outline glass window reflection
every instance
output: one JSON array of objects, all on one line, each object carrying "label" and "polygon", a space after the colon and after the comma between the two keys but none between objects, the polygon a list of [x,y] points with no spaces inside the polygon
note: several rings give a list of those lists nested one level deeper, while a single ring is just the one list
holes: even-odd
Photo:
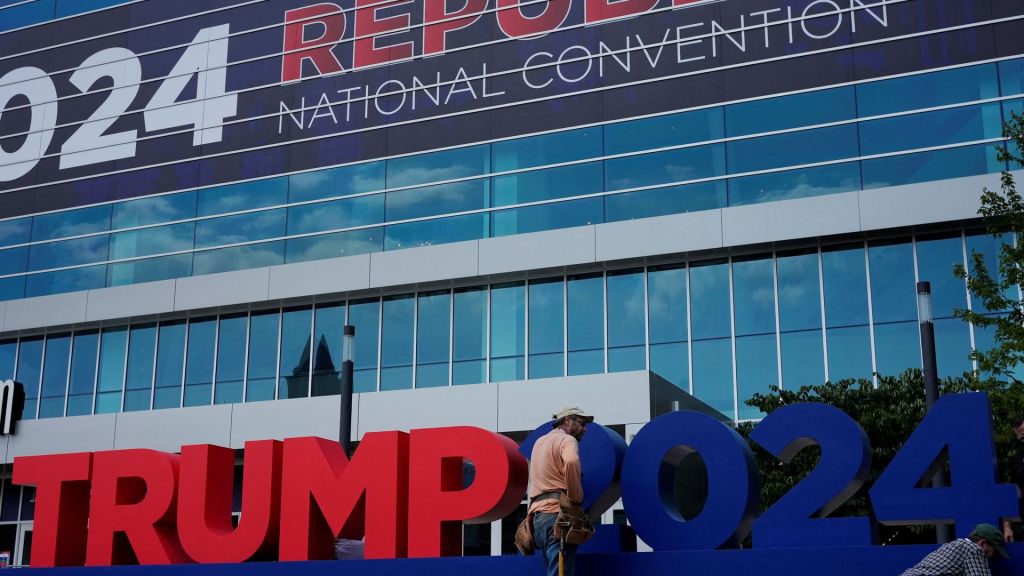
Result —
[{"label": "glass window reflection", "polygon": [[99,332],[94,331],[79,331],[74,334],[72,353],[67,412],[68,416],[86,415],[92,412],[99,338]]},{"label": "glass window reflection", "polygon": [[219,321],[217,344],[216,379],[214,390],[214,404],[236,403],[241,402],[243,397],[243,383],[245,371],[246,337],[248,326],[248,318],[246,314],[223,315]]},{"label": "glass window reflection", "polygon": [[382,304],[381,352],[381,390],[393,390],[411,388],[413,378],[412,365],[415,301],[411,294],[384,298]]},{"label": "glass window reflection", "polygon": [[124,370],[128,331],[127,327],[116,327],[102,330],[101,337],[99,365],[94,412],[98,414],[117,412],[121,410],[121,396],[124,380]]},{"label": "glass window reflection", "polygon": [[249,341],[249,351],[245,401],[273,400],[276,394],[277,352],[280,327],[280,312],[275,310],[252,313],[250,320]]},{"label": "glass window reflection", "polygon": [[717,181],[688,185],[674,186],[604,196],[606,221],[611,222],[721,208],[726,206],[726,181]]},{"label": "glass window reflection", "polygon": [[314,321],[314,353],[312,383],[312,396],[339,394],[340,390],[342,358],[342,341],[346,310],[344,304],[317,305]]},{"label": "glass window reflection", "polygon": [[605,369],[604,353],[605,343],[605,321],[604,276],[599,274],[593,275],[570,276],[568,280],[567,293],[568,375],[576,375],[602,373]]},{"label": "glass window reflection", "polygon": [[384,161],[373,162],[289,175],[289,202],[297,202],[348,195],[384,189]]},{"label": "glass window reflection", "polygon": [[525,291],[523,283],[493,284],[490,299],[490,339],[491,353],[490,382],[521,380],[525,378],[524,368],[525,336]]},{"label": "glass window reflection", "polygon": [[857,116],[853,87],[841,87],[733,104],[725,106],[725,117],[729,135],[734,136],[821,124],[851,119]]},{"label": "glass window reflection", "polygon": [[377,391],[378,341],[380,314],[380,299],[375,299],[349,302],[349,324],[354,326],[356,330],[354,357],[354,392],[360,392]]},{"label": "glass window reflection", "polygon": [[285,204],[287,202],[288,178],[283,177],[234,184],[200,190],[198,198],[198,216],[205,216]]},{"label": "glass window reflection", "polygon": [[212,404],[212,386],[215,356],[214,358],[217,325],[216,318],[191,319],[188,326],[187,353],[185,371],[184,406],[199,406]]},{"label": "glass window reflection", "polygon": [[134,411],[149,410],[151,406],[153,386],[153,364],[155,360],[157,328],[155,324],[132,325],[129,335],[127,369],[125,382],[124,411]]},{"label": "glass window reflection", "polygon": [[279,362],[279,399],[309,397],[309,384],[311,357],[312,311],[310,307],[285,310],[282,315],[281,340]]},{"label": "glass window reflection", "polygon": [[71,334],[49,335],[46,340],[39,405],[39,418],[62,417],[65,413],[65,397],[67,393],[68,369],[68,364],[70,360],[71,342]]},{"label": "glass window reflection", "polygon": [[529,378],[544,378],[564,375],[564,315],[565,283],[559,278],[531,281],[529,285]]},{"label": "glass window reflection", "polygon": [[858,113],[863,117],[890,113],[911,109],[925,108],[960,102],[990,98],[998,96],[998,88],[995,64],[980,65],[901,77],[856,85]]},{"label": "glass window reflection", "polygon": [[601,126],[581,129],[561,131],[542,135],[496,142],[491,145],[494,171],[504,171],[564,162],[581,159],[599,157],[602,153],[602,133]]},{"label": "glass window reflection", "polygon": [[608,344],[608,372],[614,372],[646,369],[644,304],[645,304],[643,270],[608,272],[607,281]]},{"label": "glass window reflection", "polygon": [[113,204],[112,211],[112,229],[117,229],[161,223],[194,218],[196,214],[197,193],[193,191],[143,198]]},{"label": "glass window reflection", "polygon": [[33,216],[31,241],[47,240],[104,231],[110,230],[111,209],[109,204]]},{"label": "glass window reflection", "polygon": [[451,313],[451,297],[448,290],[435,292],[422,293],[418,296],[417,313],[417,335],[416,339],[417,353],[417,361],[415,384],[417,388],[447,386],[449,381],[448,373]]},{"label": "glass window reflection", "polygon": [[686,342],[688,337],[687,316],[686,268],[680,265],[675,266],[653,267],[648,269],[648,314],[650,349],[650,370],[684,390],[689,390],[688,348]]},{"label": "glass window reflection", "polygon": [[964,265],[963,244],[960,234],[954,236],[923,238],[919,238],[916,244],[918,271],[920,280],[930,282],[931,287],[933,316],[937,318],[951,317],[955,308],[966,309],[966,293],[964,281],[955,277],[952,272],[955,265]]},{"label": "glass window reflection", "polygon": [[482,383],[486,380],[487,312],[488,291],[483,287],[454,290],[453,327],[453,369],[452,380],[454,385]]},{"label": "glass window reflection", "polygon": [[722,107],[704,109],[604,125],[606,154],[618,154],[717,139],[724,137],[724,124]]},{"label": "glass window reflection", "polygon": [[182,319],[178,321],[162,322],[159,327],[153,407],[157,409],[166,408],[175,408],[181,406],[183,371],[185,358],[186,324]]},{"label": "glass window reflection", "polygon": [[891,243],[869,245],[868,252],[870,270],[873,319],[876,324],[917,319],[916,292],[912,246],[908,238]]},{"label": "glass window reflection", "polygon": [[400,187],[441,181],[483,174],[489,171],[490,150],[488,145],[478,145],[390,159],[387,162],[386,183],[388,188]]}]

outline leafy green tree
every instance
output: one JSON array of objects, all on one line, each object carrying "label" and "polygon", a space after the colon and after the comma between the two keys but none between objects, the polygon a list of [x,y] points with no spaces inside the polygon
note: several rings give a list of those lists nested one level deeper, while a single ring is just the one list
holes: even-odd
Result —
[{"label": "leafy green tree", "polygon": [[[982,254],[974,251],[971,255],[971,270],[956,266],[955,275],[966,280],[975,304],[974,310],[957,310],[954,315],[981,327],[994,330],[996,344],[990,351],[976,350],[972,354],[982,373],[1016,382],[1021,381],[1016,372],[1019,366],[1024,366],[1024,305],[1020,300],[1017,287],[1024,283],[1024,242],[1014,245],[1012,238],[1024,232],[1024,202],[1016,189],[1013,175],[1005,169],[1001,174],[1000,190],[996,191],[987,189],[983,190],[979,212],[989,232],[1001,239],[996,270],[990,270]],[[1004,127],[1004,137],[1009,139],[1009,145],[997,147],[999,160],[1017,168],[1024,168],[1024,116],[1014,113]]]},{"label": "leafy green tree", "polygon": [[[880,376],[877,388],[867,379],[843,381],[803,387],[797,390],[783,390],[773,387],[770,393],[756,395],[746,403],[768,414],[786,405],[804,402],[822,402],[839,408],[860,424],[869,438],[872,449],[872,467],[866,483],[849,501],[833,514],[837,516],[865,516],[871,513],[867,492],[923,418],[926,411],[923,376],[919,370],[910,370],[898,376]],[[803,450],[789,463],[782,462],[752,442],[761,480],[761,508],[766,509],[807,475],[817,463],[821,451],[815,446]],[[944,394],[983,390],[989,395],[994,422],[1005,422],[1024,409],[1024,385],[1018,383],[1008,384],[993,380],[980,381],[968,374],[963,377],[949,378],[940,382],[940,392]],[[1009,427],[996,425],[995,432],[1000,481],[1009,481],[1006,471],[1015,450],[1024,449],[1024,445],[1017,441]],[[922,526],[898,527],[882,526],[878,541],[888,543],[934,542],[934,532]],[[754,426],[746,422],[739,427],[740,434],[748,438]]]}]

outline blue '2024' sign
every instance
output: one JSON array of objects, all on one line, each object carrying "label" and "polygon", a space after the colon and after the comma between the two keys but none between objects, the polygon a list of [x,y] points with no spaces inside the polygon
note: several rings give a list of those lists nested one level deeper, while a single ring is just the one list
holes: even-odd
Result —
[{"label": "blue '2024' sign", "polygon": [[[868,491],[874,517],[828,517],[860,489],[868,475],[872,461],[870,441],[860,425],[839,409],[823,404],[805,403],[786,406],[769,414],[755,428],[750,438],[785,463],[808,446],[819,445],[822,454],[814,469],[758,517],[760,487],[754,456],[748,443],[732,428],[705,414],[687,411],[664,414],[644,426],[628,448],[618,433],[594,423],[580,444],[586,507],[593,518],[606,510],[621,496],[631,526],[646,543],[658,551],[714,549],[739,543],[751,532],[754,548],[854,546],[873,545],[873,522],[891,525],[954,523],[959,536],[967,535],[976,524],[1018,517],[1018,493],[1015,484],[997,484],[990,408],[987,396],[979,392],[944,396],[934,406]],[[705,504],[695,518],[683,520],[673,499],[675,466],[694,451],[704,460],[708,486]],[[945,460],[939,456],[947,449],[951,486],[935,489],[926,484]],[[552,429],[549,422],[535,430],[519,448],[528,458],[535,440]]]}]

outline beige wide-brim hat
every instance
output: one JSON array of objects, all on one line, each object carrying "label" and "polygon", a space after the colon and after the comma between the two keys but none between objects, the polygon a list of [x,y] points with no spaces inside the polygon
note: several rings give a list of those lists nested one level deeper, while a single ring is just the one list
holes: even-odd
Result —
[{"label": "beige wide-brim hat", "polygon": [[580,408],[575,406],[567,406],[562,408],[553,415],[553,419],[557,421],[567,417],[574,416],[587,422],[591,422],[594,420],[594,416],[588,414]]}]

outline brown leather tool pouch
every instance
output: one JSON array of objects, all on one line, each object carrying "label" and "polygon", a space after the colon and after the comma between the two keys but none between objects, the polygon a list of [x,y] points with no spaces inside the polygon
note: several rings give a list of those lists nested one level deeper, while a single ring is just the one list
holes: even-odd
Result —
[{"label": "brown leather tool pouch", "polygon": [[564,494],[559,498],[560,511],[556,519],[554,530],[555,537],[561,539],[563,529],[565,529],[564,541],[568,544],[582,544],[592,537],[595,530],[584,510],[581,506],[571,503]]},{"label": "brown leather tool pouch", "polygon": [[524,555],[532,555],[534,552],[534,545],[532,523],[533,514],[527,514],[525,519],[518,525],[515,535],[515,544],[520,553]]}]

